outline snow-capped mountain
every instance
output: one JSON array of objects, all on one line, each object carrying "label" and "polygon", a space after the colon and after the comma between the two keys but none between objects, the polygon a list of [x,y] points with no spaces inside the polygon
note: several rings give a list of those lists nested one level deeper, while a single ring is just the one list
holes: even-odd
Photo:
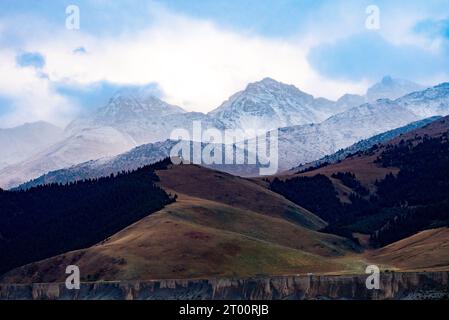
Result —
[{"label": "snow-capped mountain", "polygon": [[331,117],[320,125],[325,130],[332,133],[336,148],[343,148],[348,146],[348,142],[353,143],[360,140],[368,138],[370,136],[396,128],[418,120],[419,116],[415,114],[406,108],[391,100],[385,99],[380,99],[373,103],[367,103]]},{"label": "snow-capped mountain", "polygon": [[442,83],[442,84],[429,88],[425,90],[411,93],[401,98],[396,101],[398,104],[406,108],[415,114],[421,117],[429,117],[435,115],[445,116],[449,114],[449,83]]},{"label": "snow-capped mountain", "polygon": [[330,164],[338,162],[343,160],[349,156],[361,152],[366,151],[373,147],[374,145],[383,143],[393,139],[411,131],[427,126],[429,124],[442,118],[443,117],[437,116],[426,118],[426,119],[413,122],[405,126],[384,132],[380,134],[374,136],[367,139],[361,140],[354,144],[346,148],[338,150],[337,152],[326,156],[316,161],[297,167],[292,170],[297,171],[301,171],[311,169],[326,163]]},{"label": "snow-capped mountain", "polygon": [[[287,170],[302,164],[317,160],[327,155],[332,154],[359,141],[415,122],[424,118],[420,113],[414,113],[413,110],[425,111],[426,105],[431,107],[430,112],[436,112],[440,115],[449,115],[449,84],[442,84],[415,94],[411,94],[396,100],[380,99],[373,103],[366,103],[333,116],[321,123],[287,127],[279,129],[278,133],[279,143],[279,171]],[[168,156],[171,148],[176,143],[170,140],[138,147],[126,153],[114,157],[91,161],[66,169],[52,172],[25,185],[27,187],[50,182],[66,182],[84,178],[106,175],[123,170],[130,170],[162,159]],[[250,173],[257,173],[259,170],[246,170],[241,166],[214,166],[214,168],[231,173],[248,175]],[[255,140],[249,140],[249,144],[254,144]]]},{"label": "snow-capped mountain", "polygon": [[104,107],[100,108],[93,113],[73,121],[65,130],[70,134],[77,133],[81,130],[102,127],[106,126],[111,127],[122,133],[131,137],[139,145],[156,142],[163,141],[170,138],[171,133],[175,128],[192,129],[192,121],[201,121],[204,127],[215,127],[219,129],[223,129],[223,125],[218,121],[204,114],[196,112],[188,112],[177,106],[171,105],[159,99],[150,92],[135,89],[131,90],[124,90],[117,93]]},{"label": "snow-capped mountain", "polygon": [[157,127],[163,125],[165,117],[187,113],[179,107],[168,104],[162,101],[146,91],[132,90],[119,91],[119,92],[112,97],[106,105],[85,116],[75,120],[65,129],[68,134],[78,133],[82,130],[98,127],[111,127],[121,132],[130,136],[139,144],[150,142],[158,139],[157,135],[160,132]]},{"label": "snow-capped mountain", "polygon": [[423,86],[407,80],[401,79],[392,78],[391,76],[386,76],[378,83],[377,83],[368,89],[366,95],[367,102],[373,102],[379,99],[389,99],[394,100],[413,92],[425,90],[425,87]]},{"label": "snow-capped mountain", "polygon": [[331,117],[322,123],[284,128],[279,130],[279,161],[281,170],[287,170],[300,164],[308,163],[347,147],[359,141],[373,136],[408,124],[412,122],[433,116],[444,116],[449,115],[449,83],[445,83],[422,91],[409,94],[396,100],[380,99],[372,103],[366,103]]},{"label": "snow-capped mountain", "polygon": [[111,127],[100,127],[91,129],[84,129],[55,144],[25,160],[19,163],[8,166],[0,170],[0,186],[3,188],[9,188],[13,187],[51,171],[68,167],[93,159],[120,154],[138,145],[131,137],[124,134]]},{"label": "snow-capped mountain", "polygon": [[28,188],[39,185],[53,183],[64,183],[91,178],[95,178],[105,176],[119,172],[133,170],[169,157],[171,148],[178,142],[168,140],[151,144],[142,145],[122,154],[112,157],[106,157],[95,160],[88,161],[69,167],[51,171],[37,178],[22,185],[21,188]]},{"label": "snow-capped mountain", "polygon": [[303,92],[294,86],[281,83],[270,78],[266,78],[261,81],[249,84],[246,89],[233,95],[218,108],[209,113],[209,115],[219,120],[228,128],[272,129],[277,128],[310,123],[316,123],[324,120],[328,117],[334,103],[325,99],[315,99],[313,96]]},{"label": "snow-capped mountain", "polygon": [[0,129],[0,169],[7,166],[20,162],[62,139],[61,134],[62,136],[63,129],[46,122],[37,122],[35,123],[28,123],[17,127],[6,129]]},{"label": "snow-capped mountain", "polygon": [[228,128],[244,128],[272,130],[273,129],[321,122],[336,114],[340,113],[368,102],[374,102],[379,99],[396,99],[412,92],[423,90],[422,86],[406,80],[396,79],[386,76],[378,83],[369,88],[365,96],[350,94],[346,94],[336,101],[332,101],[324,98],[316,98],[300,90],[294,86],[285,84],[269,78],[265,78],[261,81],[249,84],[246,89],[233,95],[218,108],[208,114],[219,120]]},{"label": "snow-capped mountain", "polygon": [[[82,163],[68,168],[52,171],[33,180],[23,184],[18,188],[27,189],[39,185],[54,183],[66,183],[91,178],[103,177],[123,171],[131,171],[170,157],[170,153],[173,147],[180,142],[172,140],[166,140],[166,141],[142,145],[122,154],[112,157],[107,157]],[[210,167],[218,170],[227,171],[233,173],[241,169],[234,166],[218,165],[207,165]],[[227,154],[225,151],[225,146],[221,144],[214,144],[215,148],[222,148],[222,159],[223,163],[232,160],[234,154]],[[189,144],[192,152],[193,148],[193,143],[185,141]],[[201,146],[201,151],[208,145],[204,143]],[[255,168],[254,172],[257,172],[257,166]],[[237,152],[244,152],[241,149]]]},{"label": "snow-capped mountain", "polygon": [[3,168],[0,172],[0,186],[4,188],[13,187],[49,172],[79,164],[91,160],[114,156],[128,151],[137,146],[167,140],[175,128],[181,128],[192,132],[192,122],[200,121],[203,129],[212,128],[224,129],[221,122],[202,113],[187,112],[180,108],[166,103],[146,91],[134,90],[125,90],[119,92],[104,106],[96,110],[92,113],[79,118],[70,123],[63,134],[54,135],[64,139],[19,163]]},{"label": "snow-capped mountain", "polygon": [[[91,160],[116,156],[144,143],[155,143],[168,140],[173,129],[180,128],[191,130],[193,121],[201,121],[203,130],[210,127],[221,129],[229,128],[268,128],[284,126],[279,133],[279,154],[280,170],[289,169],[302,163],[310,162],[349,146],[358,141],[386,131],[400,127],[412,122],[432,116],[449,114],[449,84],[444,84],[421,91],[408,94],[396,100],[380,99],[371,103],[358,104],[368,98],[355,95],[346,95],[335,102],[320,98],[316,99],[292,86],[286,85],[267,78],[260,82],[248,85],[247,89],[234,95],[218,109],[208,114],[186,112],[177,106],[172,106],[149,94],[120,93],[114,96],[107,105],[88,116],[76,120],[67,127],[65,139],[20,163],[0,170],[0,187],[6,188],[13,187],[52,171],[72,166]],[[302,125],[290,125],[301,121],[317,123]],[[145,163],[152,159],[153,155],[146,155]],[[166,155],[150,148],[156,155]],[[324,121],[319,122],[329,114],[332,115]],[[244,168],[239,168],[238,173],[245,172]],[[232,167],[225,170],[232,173]]]}]

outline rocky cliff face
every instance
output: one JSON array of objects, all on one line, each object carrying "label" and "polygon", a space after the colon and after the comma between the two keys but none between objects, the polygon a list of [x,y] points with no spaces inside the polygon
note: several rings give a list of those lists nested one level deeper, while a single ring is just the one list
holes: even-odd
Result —
[{"label": "rocky cliff face", "polygon": [[380,276],[380,290],[368,290],[365,285],[366,276],[292,276],[235,280],[227,279],[203,280],[178,280],[136,281],[98,283],[83,283],[80,290],[67,290],[64,284],[42,284],[18,285],[0,284],[0,300],[12,299],[57,300],[97,299],[132,300],[173,299],[205,300],[209,299],[220,300],[224,299],[239,300],[306,299],[430,299],[438,299],[447,298],[449,291],[449,272],[434,272],[430,273],[385,273]]}]

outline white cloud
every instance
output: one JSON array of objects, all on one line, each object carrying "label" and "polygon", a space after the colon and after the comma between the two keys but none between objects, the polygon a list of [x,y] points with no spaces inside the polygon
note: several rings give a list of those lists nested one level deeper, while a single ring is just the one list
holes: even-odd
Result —
[{"label": "white cloud", "polygon": [[[144,84],[157,81],[168,102],[180,105],[190,110],[206,112],[216,107],[232,94],[244,88],[248,82],[256,81],[268,76],[284,82],[294,84],[303,90],[315,95],[336,98],[346,92],[361,92],[366,84],[345,83],[330,81],[322,78],[311,69],[306,59],[308,47],[298,41],[275,40],[253,35],[239,34],[221,29],[209,21],[202,21],[158,10],[155,14],[151,26],[137,33],[125,34],[115,38],[97,38],[81,33],[74,33],[69,36],[65,30],[46,38],[36,40],[28,44],[27,50],[43,53],[46,58],[45,71],[52,81],[58,82],[62,81],[89,84],[105,80],[115,83],[128,84]],[[74,55],[73,50],[80,46],[84,46],[89,54]]]},{"label": "white cloud", "polygon": [[13,111],[0,118],[0,126],[7,127],[18,125],[24,122],[30,122],[42,120],[49,121],[62,125],[66,123],[68,118],[74,115],[75,107],[69,101],[52,90],[50,81],[41,76],[38,71],[31,67],[23,68],[16,66],[15,61],[15,52],[7,50],[0,50],[0,88],[0,95],[12,101]]}]

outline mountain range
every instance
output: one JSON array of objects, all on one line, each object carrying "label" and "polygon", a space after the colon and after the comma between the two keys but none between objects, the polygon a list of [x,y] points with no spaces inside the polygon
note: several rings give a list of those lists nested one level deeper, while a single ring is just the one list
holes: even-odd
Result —
[{"label": "mountain range", "polygon": [[387,131],[398,128],[423,119],[434,116],[444,116],[449,114],[449,83],[444,83],[437,86],[409,94],[396,100],[380,99],[372,103],[366,103],[335,115],[320,123],[283,128],[279,129],[279,154],[280,170],[285,170],[314,161],[328,155],[332,154],[357,142]]},{"label": "mountain range", "polygon": [[[191,129],[193,121],[201,121],[203,129],[212,128],[223,130],[227,128],[246,129],[251,126],[264,130],[282,127],[280,131],[280,170],[286,170],[303,163],[313,161],[370,136],[405,125],[411,122],[430,116],[447,114],[447,88],[445,84],[407,95],[394,101],[386,99],[366,103],[375,92],[382,92],[389,97],[393,97],[402,92],[421,87],[402,80],[385,77],[381,83],[370,88],[366,96],[346,95],[335,102],[321,98],[316,98],[301,91],[294,86],[281,83],[269,78],[248,85],[246,89],[234,95],[217,109],[207,114],[189,112],[161,101],[148,91],[136,89],[121,90],[103,107],[75,120],[67,126],[63,134],[58,135],[59,141],[36,152],[22,161],[10,165],[0,170],[0,186],[4,188],[15,187],[27,181],[56,170],[63,169],[93,160],[114,157],[146,143],[159,143],[162,149],[159,156],[152,157],[158,159],[165,155],[166,146],[162,143],[168,139],[173,129],[178,128]],[[245,175],[253,175],[252,170]]]},{"label": "mountain range", "polygon": [[377,144],[380,144],[393,139],[401,135],[425,126],[441,118],[440,116],[436,116],[413,122],[405,126],[381,133],[370,138],[362,140],[346,148],[338,150],[336,153],[328,155],[318,160],[297,167],[292,169],[292,172],[297,171],[308,171],[313,169],[319,167],[339,162],[350,156],[367,150]]}]

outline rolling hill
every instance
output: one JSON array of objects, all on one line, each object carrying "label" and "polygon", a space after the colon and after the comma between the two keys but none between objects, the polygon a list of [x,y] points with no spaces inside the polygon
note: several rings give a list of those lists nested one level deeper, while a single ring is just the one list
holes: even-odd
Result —
[{"label": "rolling hill", "polygon": [[377,250],[368,252],[366,256],[371,261],[387,265],[392,265],[398,270],[436,271],[449,269],[449,228],[438,228],[423,231]]},{"label": "rolling hill", "polygon": [[159,184],[167,192],[177,195],[177,201],[158,212],[146,217],[94,246],[67,253],[13,270],[2,278],[1,282],[46,282],[59,281],[64,278],[64,267],[67,263],[79,265],[84,281],[137,279],[186,278],[229,276],[243,277],[264,274],[290,274],[314,272],[321,273],[340,273],[361,271],[361,264],[346,259],[360,251],[353,242],[338,236],[320,233],[314,230],[323,228],[326,224],[313,214],[272,192],[255,182],[192,165],[180,165],[156,172],[160,179]]}]

